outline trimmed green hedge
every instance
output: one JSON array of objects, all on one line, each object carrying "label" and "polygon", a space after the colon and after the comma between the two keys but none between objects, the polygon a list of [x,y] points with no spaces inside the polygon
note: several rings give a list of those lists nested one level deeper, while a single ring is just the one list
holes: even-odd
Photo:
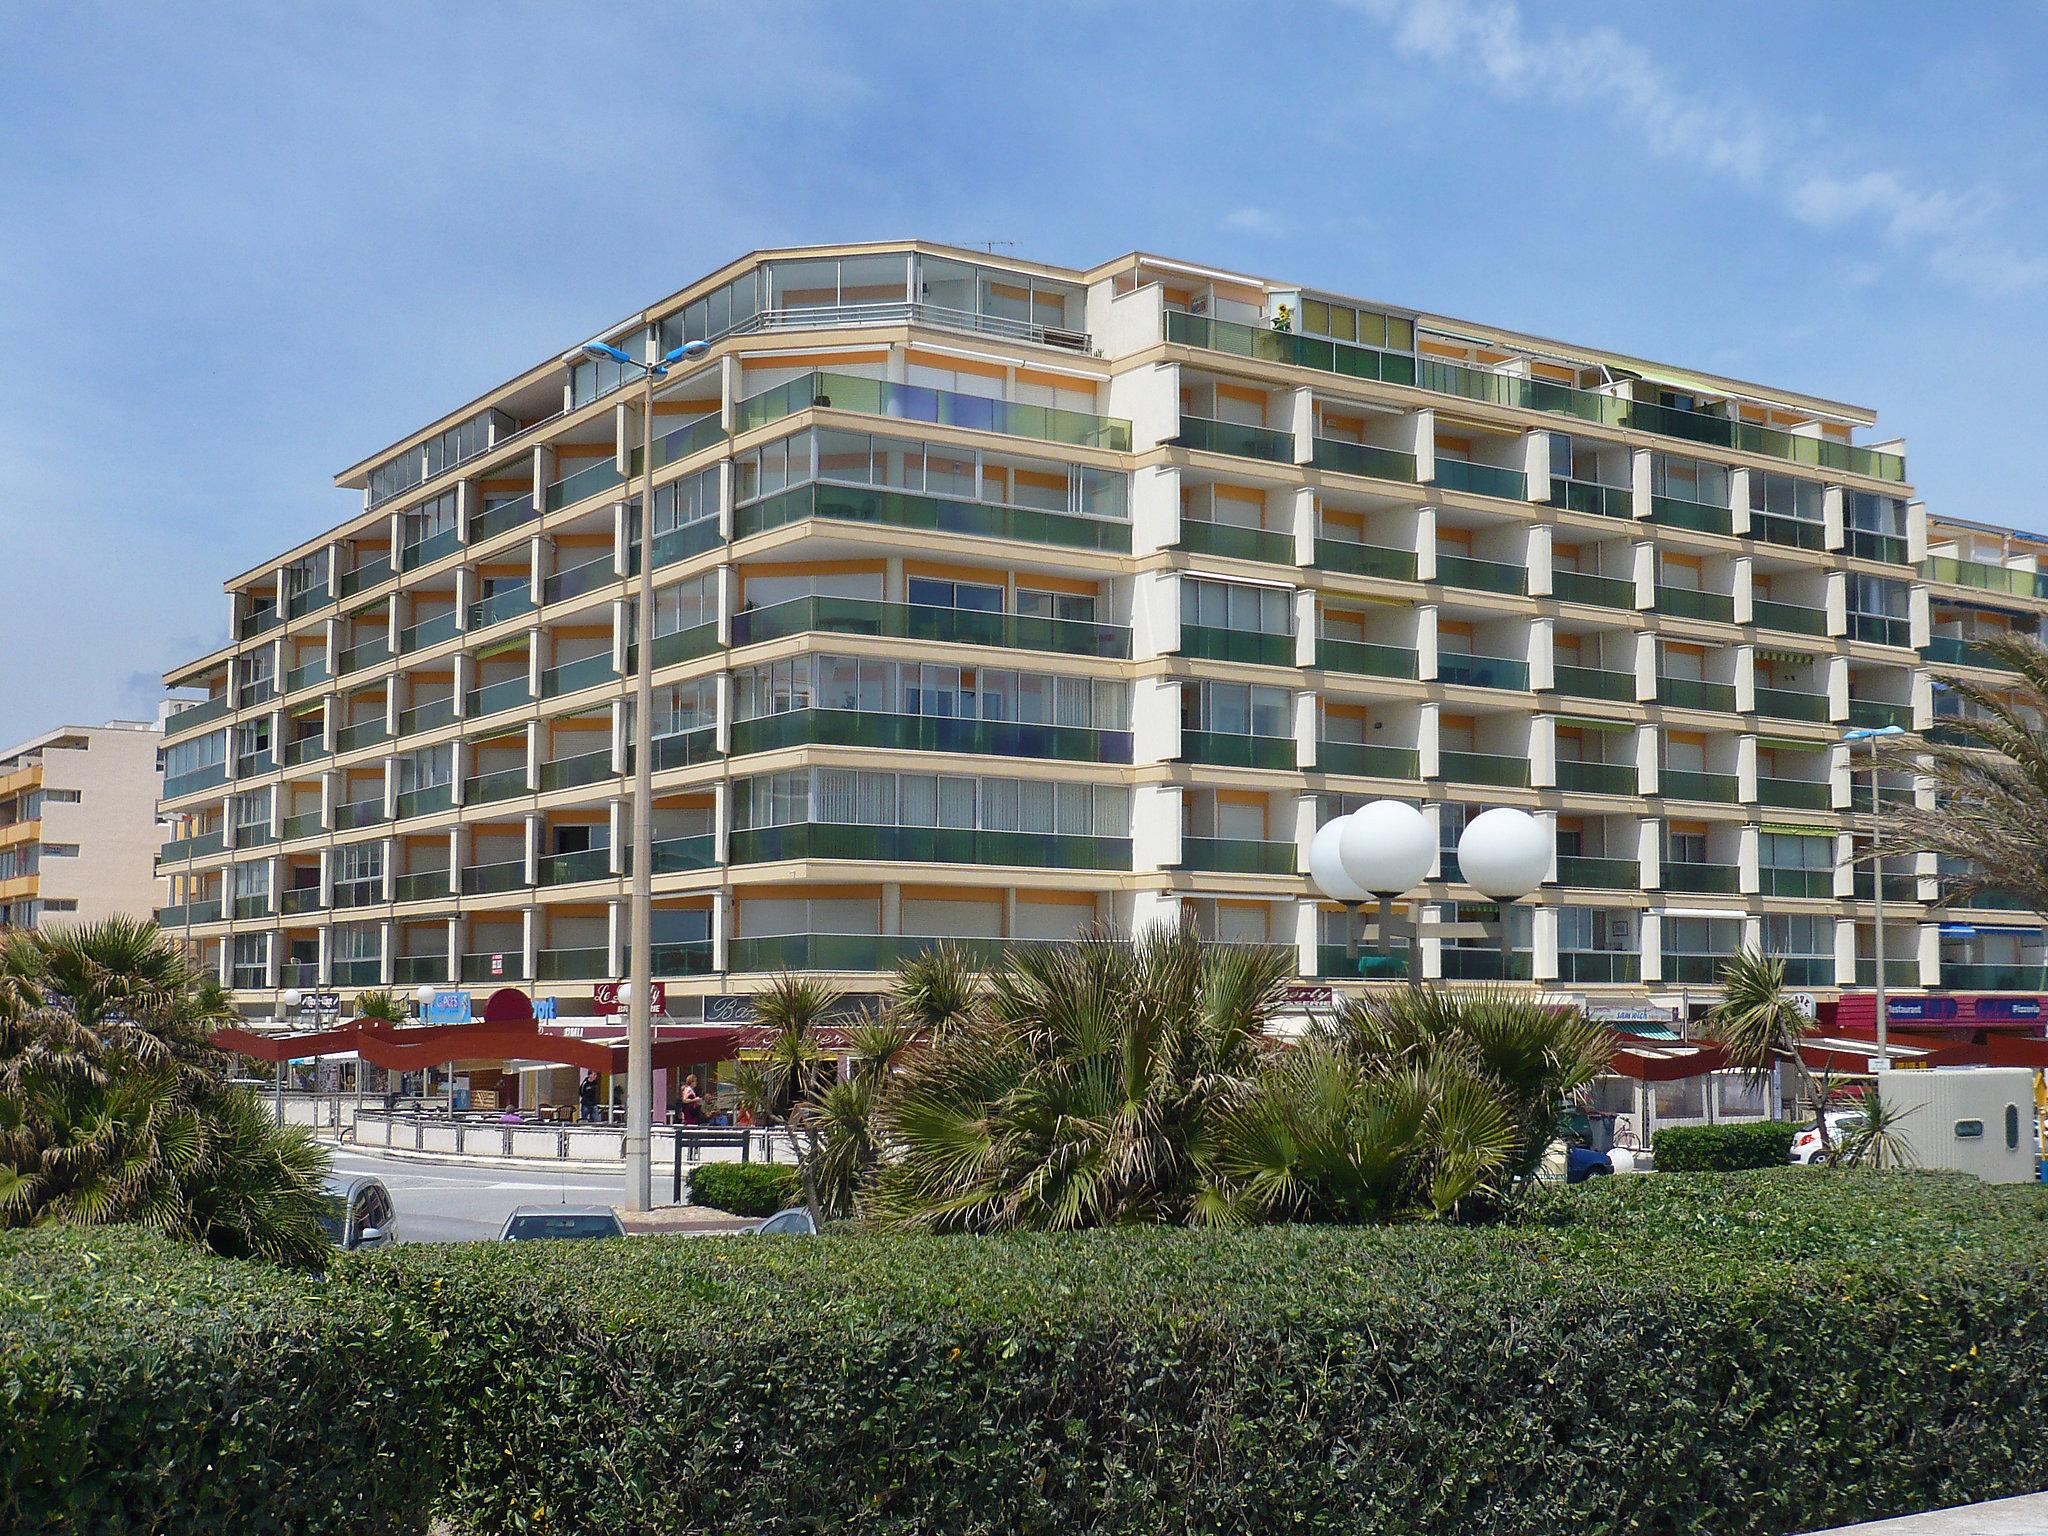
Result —
[{"label": "trimmed green hedge", "polygon": [[2024,1430],[2048,1414],[2048,1208],[2038,1187],[1994,1188],[1954,1175],[1780,1172],[1617,1179],[1543,1193],[1515,1226],[1104,1232],[996,1238],[646,1238],[623,1243],[428,1245],[342,1260],[325,1283],[164,1254],[140,1240],[37,1233],[0,1245],[0,1391],[30,1389],[0,1420],[0,1529],[343,1529],[342,1496],[365,1500],[348,1529],[391,1530],[424,1506],[423,1473],[449,1444],[438,1508],[466,1532],[903,1533],[1213,1531],[1670,1533],[1770,1536],[2048,1486],[2048,1441]]},{"label": "trimmed green hedge", "polygon": [[1798,1127],[1783,1121],[1758,1122],[1659,1129],[1653,1139],[1655,1166],[1661,1172],[1718,1172],[1785,1167]]},{"label": "trimmed green hedge", "polygon": [[766,1217],[800,1202],[799,1179],[794,1166],[760,1163],[716,1162],[700,1164],[691,1172],[689,1186],[691,1203],[746,1217]]},{"label": "trimmed green hedge", "polygon": [[423,1531],[440,1482],[441,1394],[421,1373],[436,1347],[424,1324],[374,1294],[250,1261],[229,1261],[134,1229],[41,1229],[0,1233],[0,1530],[52,1535],[119,1531],[364,1533]]}]

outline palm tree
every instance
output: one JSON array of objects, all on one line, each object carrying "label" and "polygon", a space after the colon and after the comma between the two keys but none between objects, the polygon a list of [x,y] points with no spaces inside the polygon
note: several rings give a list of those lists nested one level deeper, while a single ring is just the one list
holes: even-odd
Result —
[{"label": "palm tree", "polygon": [[1902,1123],[1918,1106],[1900,1109],[1884,1101],[1880,1092],[1874,1086],[1863,1099],[1860,1122],[1846,1134],[1840,1147],[1828,1154],[1828,1160],[1836,1166],[1855,1167],[1870,1165],[1880,1168],[1909,1168],[1917,1161],[1911,1145],[1900,1128]]},{"label": "palm tree", "polygon": [[891,985],[891,1011],[927,1041],[937,1042],[975,1017],[986,991],[986,974],[968,952],[956,945],[943,941],[898,963]]},{"label": "palm tree", "polygon": [[356,1017],[362,1021],[397,1024],[405,1022],[408,1016],[404,1003],[390,989],[377,989],[361,993],[356,1002]]},{"label": "palm tree", "polygon": [[1703,1037],[1718,1045],[1729,1062],[1752,1082],[1765,1082],[1780,1063],[1788,1065],[1795,1075],[1799,1099],[1813,1106],[1824,1157],[1832,1154],[1832,1134],[1826,1110],[1834,1088],[1820,1086],[1799,1049],[1812,1021],[1793,1004],[1785,986],[1785,962],[1783,956],[1768,956],[1746,949],[1730,959],[1721,971],[1723,997],[1705,1016]]},{"label": "palm tree", "polygon": [[781,1121],[790,1134],[806,1204],[814,1223],[821,1223],[827,1213],[836,1214],[831,1201],[836,1191],[820,1191],[816,1168],[825,1132],[813,1110],[810,1096],[827,1057],[817,1037],[818,1028],[843,1008],[841,992],[811,977],[784,972],[754,997],[757,1022],[770,1032],[766,1047],[757,1059],[742,1064],[734,1079],[739,1101],[764,1122]]},{"label": "palm tree", "polygon": [[1957,717],[1942,720],[1954,740],[1900,742],[1886,754],[1891,764],[1934,781],[1935,805],[1887,805],[1878,855],[1931,851],[1955,861],[1961,872],[1949,880],[1946,894],[1951,900],[1989,889],[2015,893],[2033,910],[2048,910],[2048,735],[2035,723],[2048,715],[2048,648],[2032,638],[2009,636],[1977,641],[1978,648],[2015,676],[2009,683],[1988,686],[1957,675],[1938,674],[1937,681],[1966,706]]}]

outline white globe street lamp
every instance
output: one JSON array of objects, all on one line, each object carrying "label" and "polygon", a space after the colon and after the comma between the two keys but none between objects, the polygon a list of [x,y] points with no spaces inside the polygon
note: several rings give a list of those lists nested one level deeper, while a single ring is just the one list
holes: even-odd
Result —
[{"label": "white globe street lamp", "polygon": [[1548,872],[1550,859],[1549,840],[1540,822],[1526,812],[1511,807],[1498,807],[1483,812],[1469,823],[1460,838],[1458,852],[1460,871],[1466,883],[1501,905],[1500,943],[1503,979],[1508,979],[1512,968],[1508,907],[1538,889]]},{"label": "white globe street lamp", "polygon": [[1435,857],[1435,840],[1428,821],[1412,806],[1400,801],[1382,800],[1369,803],[1348,816],[1334,819],[1317,830],[1310,847],[1310,874],[1322,893],[1344,904],[1351,913],[1346,951],[1354,972],[1357,968],[1358,904],[1370,896],[1378,899],[1379,951],[1386,970],[1392,969],[1390,900],[1424,880]]},{"label": "white globe street lamp", "polygon": [[431,983],[423,983],[416,988],[414,996],[422,1021],[426,1019],[427,1012],[434,1000],[437,990]]}]

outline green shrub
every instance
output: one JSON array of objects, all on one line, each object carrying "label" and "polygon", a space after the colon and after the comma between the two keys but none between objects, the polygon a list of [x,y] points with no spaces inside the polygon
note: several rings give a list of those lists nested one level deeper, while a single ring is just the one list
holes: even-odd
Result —
[{"label": "green shrub", "polygon": [[432,1342],[424,1329],[372,1295],[256,1262],[220,1259],[131,1228],[44,1228],[0,1234],[0,1529],[54,1536],[92,1532],[398,1532],[423,1530],[438,1485],[443,1395],[430,1374]]},{"label": "green shrub", "polygon": [[1749,1123],[1667,1128],[1656,1131],[1653,1142],[1656,1169],[1662,1172],[1721,1172],[1786,1166],[1797,1127],[1785,1121],[1764,1121]]},{"label": "green shrub", "polygon": [[745,1217],[766,1217],[801,1201],[798,1173],[791,1165],[731,1162],[712,1162],[697,1166],[690,1175],[690,1202]]}]

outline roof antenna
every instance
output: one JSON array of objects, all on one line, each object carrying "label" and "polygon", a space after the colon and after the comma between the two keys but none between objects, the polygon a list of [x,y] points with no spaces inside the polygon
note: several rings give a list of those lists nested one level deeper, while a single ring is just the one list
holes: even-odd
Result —
[{"label": "roof antenna", "polygon": [[984,239],[961,243],[964,246],[977,246],[992,254],[1000,247],[1012,249],[1016,248],[1020,242],[1015,240],[993,239]]}]

